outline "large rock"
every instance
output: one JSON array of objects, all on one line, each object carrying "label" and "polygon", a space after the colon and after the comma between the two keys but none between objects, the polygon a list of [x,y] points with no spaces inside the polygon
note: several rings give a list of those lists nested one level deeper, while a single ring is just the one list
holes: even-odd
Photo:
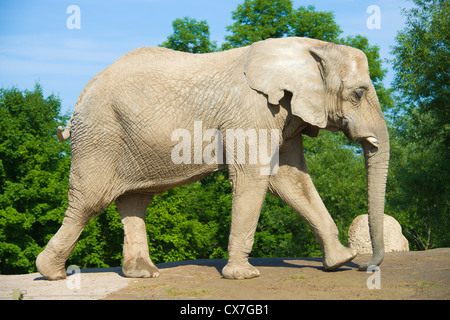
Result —
[{"label": "large rock", "polygon": [[[356,217],[350,226],[348,232],[348,238],[349,246],[357,250],[359,254],[372,254],[372,247],[369,233],[368,216],[369,215],[366,214]],[[392,252],[409,251],[408,240],[403,236],[401,227],[397,220],[388,215],[384,215],[384,234],[385,252]]]}]

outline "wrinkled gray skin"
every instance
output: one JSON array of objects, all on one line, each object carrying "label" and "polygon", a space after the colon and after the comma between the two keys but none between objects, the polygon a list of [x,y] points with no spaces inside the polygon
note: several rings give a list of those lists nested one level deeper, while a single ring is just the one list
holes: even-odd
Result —
[{"label": "wrinkled gray skin", "polygon": [[[72,161],[70,176],[69,203],[62,225],[37,259],[38,270],[46,278],[52,280],[66,278],[65,263],[87,222],[115,200],[124,226],[123,271],[127,277],[157,277],[159,273],[149,256],[144,219],[146,209],[154,196],[172,188],[199,180],[213,172],[225,168],[229,170],[233,193],[231,230],[229,240],[229,260],[222,273],[225,278],[240,279],[256,277],[260,273],[248,261],[260,212],[267,190],[284,200],[309,224],[323,250],[323,264],[326,269],[334,269],[352,260],[357,252],[340,244],[337,229],[315,188],[308,173],[303,152],[302,133],[315,137],[320,128],[333,131],[342,130],[349,139],[361,141],[367,166],[369,221],[374,254],[371,261],[360,268],[380,264],[384,256],[383,223],[385,188],[389,157],[389,139],[386,126],[375,91],[370,79],[366,56],[358,49],[305,38],[268,39],[246,47],[213,54],[189,54],[161,48],[140,48],[125,55],[94,77],[85,87],[78,100],[67,129],[57,128],[60,141],[71,137]],[[173,164],[170,151],[180,142],[171,140],[172,131],[180,128],[189,130],[193,136],[194,121],[202,121],[203,130],[219,128],[223,134],[228,129],[279,129],[279,169],[275,175],[261,175],[261,164],[226,164]]]}]

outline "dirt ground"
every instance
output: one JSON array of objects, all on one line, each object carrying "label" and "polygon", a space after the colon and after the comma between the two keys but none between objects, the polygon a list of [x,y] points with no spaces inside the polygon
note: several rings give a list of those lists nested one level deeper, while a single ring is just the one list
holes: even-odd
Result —
[{"label": "dirt ground", "polygon": [[[254,258],[249,261],[261,271],[261,277],[247,280],[228,280],[221,277],[220,272],[226,262],[225,260],[199,260],[159,264],[161,275],[156,279],[133,279],[128,286],[109,295],[106,299],[213,299],[262,300],[320,299],[450,299],[450,248],[416,252],[387,253],[384,261],[380,267],[379,282],[375,279],[375,273],[357,271],[358,263],[369,261],[369,256],[359,256],[347,265],[334,271],[325,271],[320,258]],[[380,284],[380,289],[368,289],[367,281],[371,287]]]},{"label": "dirt ground", "polygon": [[339,269],[331,272],[323,270],[321,258],[254,258],[249,261],[260,270],[262,276],[248,280],[228,280],[221,277],[220,271],[227,261],[217,259],[174,262],[159,264],[160,277],[151,279],[126,279],[119,268],[81,270],[79,286],[74,289],[74,275],[68,277],[68,280],[47,281],[38,274],[6,276],[0,274],[0,299],[11,299],[13,288],[23,292],[23,299],[119,299],[123,300],[170,299],[180,300],[184,299],[255,300],[337,299],[367,299],[371,300],[384,299],[427,299],[450,300],[450,247],[425,251],[387,253],[378,273],[357,271],[357,264],[368,261],[369,256],[357,256],[354,261]]}]

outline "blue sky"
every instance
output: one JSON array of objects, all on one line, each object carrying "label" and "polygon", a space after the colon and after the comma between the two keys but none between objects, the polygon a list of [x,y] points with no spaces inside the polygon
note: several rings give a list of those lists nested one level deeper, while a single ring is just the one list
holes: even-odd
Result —
[{"label": "blue sky", "polygon": [[[62,112],[71,112],[79,94],[90,79],[128,51],[144,46],[156,46],[164,41],[173,32],[171,23],[174,19],[187,16],[200,20],[206,19],[210,27],[211,38],[220,45],[224,40],[227,26],[232,24],[231,13],[244,0],[57,0],[18,0],[10,1],[0,0],[0,87],[16,86],[20,89],[32,89],[37,80],[43,86],[45,96],[54,93],[62,99]],[[411,8],[411,1],[401,0],[293,0],[294,9],[300,6],[314,5],[318,11],[334,11],[336,21],[344,31],[344,36],[359,34],[367,36],[371,44],[380,46],[380,52],[383,59],[390,59],[390,47],[394,45],[396,33],[404,27],[404,20],[401,14],[401,8]],[[81,29],[68,29],[66,23],[70,15],[66,11],[69,5],[79,5],[81,15],[80,24]],[[365,23],[371,14],[366,12],[370,5],[377,5],[380,9],[381,29],[369,29]],[[394,77],[389,64],[385,62],[384,67],[390,71],[384,82],[388,86]]]}]

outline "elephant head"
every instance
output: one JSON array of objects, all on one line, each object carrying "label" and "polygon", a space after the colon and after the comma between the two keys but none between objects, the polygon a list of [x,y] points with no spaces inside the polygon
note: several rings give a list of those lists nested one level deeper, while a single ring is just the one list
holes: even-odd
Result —
[{"label": "elephant head", "polygon": [[375,90],[370,78],[367,58],[363,52],[355,48],[304,38],[284,38],[282,39],[271,39],[253,44],[249,51],[245,63],[245,71],[247,82],[251,88],[267,95],[269,103],[277,105],[287,90],[291,93],[291,112],[314,128],[325,128],[333,131],[342,130],[349,139],[358,141],[362,144],[366,162],[369,221],[370,233],[373,249],[373,256],[370,262],[359,268],[364,270],[370,265],[379,265],[384,258],[383,224],[385,189],[389,158],[389,138],[386,125]]}]

